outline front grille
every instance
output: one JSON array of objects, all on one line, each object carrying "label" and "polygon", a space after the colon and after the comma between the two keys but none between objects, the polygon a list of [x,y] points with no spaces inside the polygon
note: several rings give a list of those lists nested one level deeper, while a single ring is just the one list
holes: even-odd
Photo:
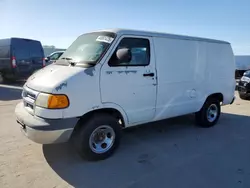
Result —
[{"label": "front grille", "polygon": [[38,94],[38,92],[31,89],[27,87],[24,87],[22,94],[23,101],[24,105],[27,109],[29,112],[33,113],[34,108],[35,104],[35,101]]},{"label": "front grille", "polygon": [[27,93],[27,97],[28,97],[34,100],[36,99],[36,95],[32,93]]}]

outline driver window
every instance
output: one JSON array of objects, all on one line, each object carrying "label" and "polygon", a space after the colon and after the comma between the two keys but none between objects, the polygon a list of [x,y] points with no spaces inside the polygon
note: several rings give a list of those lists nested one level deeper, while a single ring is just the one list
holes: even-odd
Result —
[{"label": "driver window", "polygon": [[[149,65],[150,61],[150,43],[148,39],[132,38],[123,38],[120,42],[118,46],[112,56],[109,62],[109,65],[112,66],[145,66]],[[121,48],[126,48],[130,49],[132,57],[130,62],[118,62],[118,60],[116,56],[116,51]]]}]

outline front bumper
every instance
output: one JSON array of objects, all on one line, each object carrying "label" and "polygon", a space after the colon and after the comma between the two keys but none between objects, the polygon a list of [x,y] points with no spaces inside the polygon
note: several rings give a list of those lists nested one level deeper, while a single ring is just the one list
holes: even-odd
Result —
[{"label": "front bumper", "polygon": [[37,143],[44,144],[60,143],[68,141],[78,120],[80,120],[78,118],[56,119],[43,119],[36,116],[34,116],[27,112],[23,104],[23,102],[20,102],[16,107],[15,112],[17,119],[17,121],[20,126],[22,132],[31,140]]}]

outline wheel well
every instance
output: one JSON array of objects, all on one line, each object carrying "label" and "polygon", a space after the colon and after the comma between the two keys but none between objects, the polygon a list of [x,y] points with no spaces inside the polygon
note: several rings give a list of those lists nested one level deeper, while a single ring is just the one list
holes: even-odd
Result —
[{"label": "wheel well", "polygon": [[117,119],[117,121],[121,120],[121,127],[123,128],[125,127],[125,123],[122,115],[118,110],[111,108],[106,108],[102,109],[99,109],[91,111],[87,113],[80,117],[79,117],[80,119],[75,127],[75,131],[81,126],[81,122],[86,121],[92,117],[94,116],[92,115],[101,114],[107,114],[111,115]]},{"label": "wheel well", "polygon": [[221,93],[215,93],[210,95],[207,97],[207,101],[209,99],[217,99],[221,102],[223,102],[223,94]]}]

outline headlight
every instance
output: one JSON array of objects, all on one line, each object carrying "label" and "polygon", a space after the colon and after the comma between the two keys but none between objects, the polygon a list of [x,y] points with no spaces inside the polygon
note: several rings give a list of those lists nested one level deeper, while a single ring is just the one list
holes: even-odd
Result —
[{"label": "headlight", "polygon": [[36,101],[36,106],[37,106],[50,109],[58,109],[67,108],[69,105],[69,100],[67,96],[66,95],[58,94],[60,95],[54,94],[50,94],[40,93],[37,98]]}]

